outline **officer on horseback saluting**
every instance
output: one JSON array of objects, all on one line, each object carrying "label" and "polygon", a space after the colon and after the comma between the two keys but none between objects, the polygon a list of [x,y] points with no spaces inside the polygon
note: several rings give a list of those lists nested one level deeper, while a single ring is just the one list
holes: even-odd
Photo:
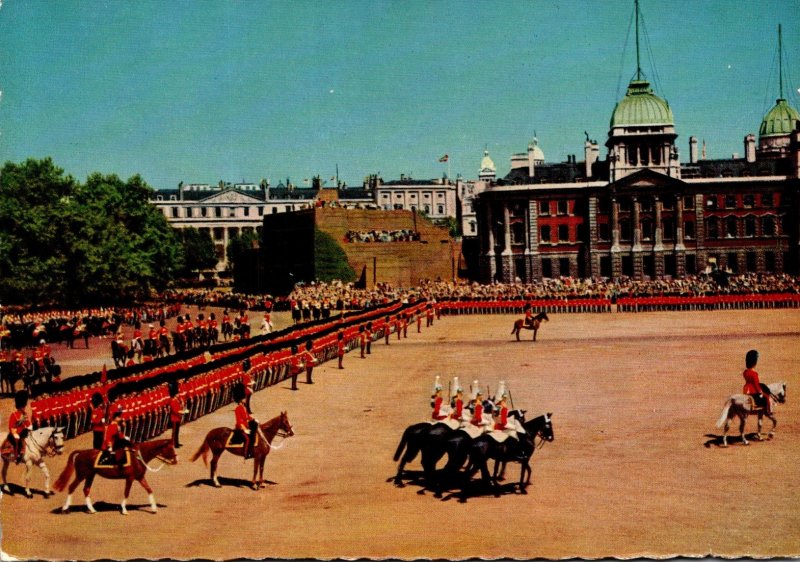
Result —
[{"label": "officer on horseback saluting", "polygon": [[15,409],[11,414],[9,418],[9,440],[13,446],[17,464],[22,462],[25,451],[25,445],[24,441],[28,434],[31,427],[31,422],[26,410],[29,397],[27,390],[19,390],[15,395]]},{"label": "officer on horseback saluting", "polygon": [[248,411],[246,405],[246,394],[244,384],[237,384],[233,389],[234,399],[238,402],[235,411],[235,430],[237,437],[241,437],[243,441],[244,453],[244,458],[248,459],[253,457],[253,450],[258,430],[258,422]]},{"label": "officer on horseback saluting", "polygon": [[757,350],[749,350],[746,355],[746,368],[743,373],[745,384],[743,388],[743,393],[750,395],[753,399],[756,407],[762,407],[767,415],[771,415],[771,402],[769,398],[770,393],[766,386],[760,383],[759,376],[755,369],[759,358],[759,354]]}]

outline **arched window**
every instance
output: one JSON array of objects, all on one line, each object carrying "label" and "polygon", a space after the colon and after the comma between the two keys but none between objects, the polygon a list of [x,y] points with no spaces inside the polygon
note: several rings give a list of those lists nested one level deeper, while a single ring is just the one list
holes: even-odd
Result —
[{"label": "arched window", "polygon": [[763,217],[762,222],[762,232],[763,236],[775,236],[775,227],[776,225],[774,216],[768,215]]},{"label": "arched window", "polygon": [[756,221],[754,216],[747,216],[744,221],[745,233],[745,237],[754,237],[756,234]]},{"label": "arched window", "polygon": [[725,234],[727,238],[733,238],[737,237],[737,220],[735,216],[730,216],[725,219]]},{"label": "arched window", "polygon": [[719,238],[719,222],[717,217],[711,217],[707,222],[707,237],[710,239],[715,239]]}]

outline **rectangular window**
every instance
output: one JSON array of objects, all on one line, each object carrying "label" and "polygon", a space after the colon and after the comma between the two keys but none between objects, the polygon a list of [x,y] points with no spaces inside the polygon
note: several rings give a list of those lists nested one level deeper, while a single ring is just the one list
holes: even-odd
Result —
[{"label": "rectangular window", "polygon": [[438,205],[438,209],[437,211],[439,215],[444,214],[444,206],[442,205]]},{"label": "rectangular window", "polygon": [[564,276],[571,276],[570,266],[570,262],[569,258],[559,258],[559,275]]},{"label": "rectangular window", "polygon": [[694,209],[695,207],[695,200],[693,196],[685,196],[684,199],[684,208],[687,209]]},{"label": "rectangular window", "polygon": [[718,207],[718,202],[716,196],[712,195],[711,195],[706,198],[706,209],[711,210],[716,210]]},{"label": "rectangular window", "polygon": [[557,204],[557,211],[559,215],[564,215],[568,214],[568,201],[564,200],[559,200]]},{"label": "rectangular window", "polygon": [[539,204],[539,214],[545,216],[549,215],[550,213],[550,202],[548,201],[540,201]]},{"label": "rectangular window", "polygon": [[695,225],[694,221],[688,221],[684,223],[684,239],[695,239]]},{"label": "rectangular window", "polygon": [[250,212],[250,208],[248,207],[243,207],[244,216],[247,217],[249,216]]},{"label": "rectangular window", "polygon": [[568,225],[563,224],[558,226],[558,239],[562,242],[569,241],[569,229]]},{"label": "rectangular window", "polygon": [[598,236],[599,240],[606,241],[610,240],[610,228],[608,223],[598,223]]},{"label": "rectangular window", "polygon": [[751,194],[747,194],[743,196],[743,204],[744,208],[753,208],[755,199],[755,196]]},{"label": "rectangular window", "polygon": [[732,209],[736,208],[736,197],[733,195],[726,195],[725,198],[725,208],[728,209]]},{"label": "rectangular window", "polygon": [[772,207],[774,203],[773,200],[774,202],[773,194],[769,193],[766,193],[761,195],[761,205],[764,207]]},{"label": "rectangular window", "polygon": [[291,205],[286,205],[285,207],[285,211],[287,212],[291,212],[293,210],[293,206]]},{"label": "rectangular window", "polygon": [[276,207],[272,207],[271,212],[273,214],[277,214],[278,210],[278,208]]},{"label": "rectangular window", "polygon": [[215,207],[215,217],[217,218],[221,218],[222,216],[222,211],[221,207]]},{"label": "rectangular window", "polygon": [[542,226],[540,230],[540,239],[542,243],[551,243],[551,226]]},{"label": "rectangular window", "polygon": [[179,209],[176,207],[171,207],[171,214],[173,218],[178,218],[179,216]]}]

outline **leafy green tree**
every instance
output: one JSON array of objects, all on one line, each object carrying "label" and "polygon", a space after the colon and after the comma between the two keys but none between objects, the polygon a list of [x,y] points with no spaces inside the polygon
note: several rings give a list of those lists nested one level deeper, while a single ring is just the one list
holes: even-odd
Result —
[{"label": "leafy green tree", "polygon": [[315,229],[315,261],[314,265],[316,278],[321,281],[328,282],[339,279],[344,282],[354,281],[356,277],[355,272],[348,262],[346,254],[336,240],[326,233],[316,228]]},{"label": "leafy green tree", "polygon": [[78,184],[48,159],[30,159],[22,164],[7,163],[0,172],[0,279],[0,298],[14,303],[76,305],[88,303],[113,303],[147,298],[152,290],[164,289],[183,265],[183,256],[176,237],[162,213],[149,203],[153,191],[138,175],[123,181],[115,175],[91,174],[84,184]]},{"label": "leafy green tree", "polygon": [[63,293],[70,282],[69,278],[67,250],[73,237],[64,224],[70,221],[72,214],[70,200],[76,185],[73,177],[65,176],[63,170],[55,166],[50,158],[41,161],[30,159],[21,164],[6,163],[0,171],[0,280],[0,297],[5,302],[19,302],[37,305],[51,302]]},{"label": "leafy green tree", "polygon": [[183,268],[180,273],[184,277],[188,277],[199,271],[212,269],[216,266],[218,259],[216,255],[213,241],[208,231],[201,231],[192,227],[187,228],[176,229],[176,235],[180,238],[184,260]]}]

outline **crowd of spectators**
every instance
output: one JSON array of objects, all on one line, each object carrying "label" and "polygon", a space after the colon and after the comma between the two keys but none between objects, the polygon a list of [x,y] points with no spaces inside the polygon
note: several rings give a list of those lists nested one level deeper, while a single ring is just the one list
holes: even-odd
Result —
[{"label": "crowd of spectators", "polygon": [[394,230],[380,230],[360,231],[348,230],[343,240],[348,243],[353,242],[363,243],[380,242],[398,242],[419,241],[420,237],[419,233],[410,229],[398,229]]}]

